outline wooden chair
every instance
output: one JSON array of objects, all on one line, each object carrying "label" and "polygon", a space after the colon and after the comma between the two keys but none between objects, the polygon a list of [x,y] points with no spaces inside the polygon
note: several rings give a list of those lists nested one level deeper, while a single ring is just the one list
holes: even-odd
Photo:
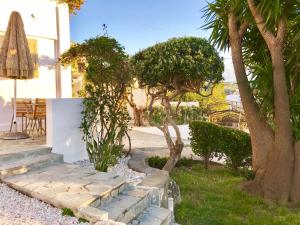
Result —
[{"label": "wooden chair", "polygon": [[[29,121],[28,125],[29,127],[29,134],[31,134],[33,136],[35,130],[37,131],[38,135],[46,135],[46,99],[41,99],[37,98],[32,109],[34,110],[30,111],[30,107],[27,111],[27,117]],[[44,128],[43,125],[43,120],[44,122]]]},{"label": "wooden chair", "polygon": [[[26,131],[27,125],[28,124],[27,117],[28,106],[31,106],[32,104],[32,100],[30,99],[23,98],[20,98],[16,99],[16,117],[18,118],[22,118],[22,132]],[[12,130],[14,118],[14,114],[12,117],[10,129],[10,133]],[[14,111],[14,99],[12,99],[12,105]],[[24,118],[25,120],[25,127],[24,124]]]}]

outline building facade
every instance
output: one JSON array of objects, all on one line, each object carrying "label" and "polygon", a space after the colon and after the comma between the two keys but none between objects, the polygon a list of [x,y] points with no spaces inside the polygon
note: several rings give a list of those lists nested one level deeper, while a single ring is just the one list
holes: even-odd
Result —
[{"label": "building facade", "polygon": [[[31,53],[36,69],[34,79],[28,80],[18,80],[17,93],[18,98],[72,98],[72,81],[70,68],[63,68],[58,62],[59,56],[70,47],[70,26],[68,5],[59,3],[55,0],[0,0],[0,46],[2,46],[3,39],[8,23],[10,15],[12,11],[18,11],[22,16],[27,37]],[[0,78],[0,132],[9,128],[12,115],[11,99],[14,94],[14,85],[13,80],[3,79]]]}]

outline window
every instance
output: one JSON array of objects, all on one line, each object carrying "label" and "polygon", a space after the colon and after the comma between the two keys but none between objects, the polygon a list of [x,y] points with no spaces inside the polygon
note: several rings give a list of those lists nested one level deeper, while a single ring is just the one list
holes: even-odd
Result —
[{"label": "window", "polygon": [[[34,78],[38,78],[39,76],[38,58],[38,56],[37,39],[31,39],[29,38],[28,40],[27,38],[30,51],[34,66]],[[1,50],[4,38],[4,36],[2,35],[0,35],[0,50]]]}]

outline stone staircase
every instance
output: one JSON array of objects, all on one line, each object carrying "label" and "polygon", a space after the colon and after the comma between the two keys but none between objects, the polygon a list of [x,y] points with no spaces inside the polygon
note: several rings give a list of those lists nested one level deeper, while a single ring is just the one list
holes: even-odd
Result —
[{"label": "stone staircase", "polygon": [[109,220],[131,225],[171,225],[171,212],[164,208],[159,207],[157,201],[152,200],[159,198],[156,191],[150,188],[137,186],[137,187],[127,184],[124,178],[111,173],[101,173],[89,168],[84,168],[77,165],[69,164],[63,162],[63,156],[51,153],[51,148],[42,146],[30,149],[11,151],[0,151],[0,180],[9,186],[25,194],[43,201],[59,208],[68,208],[72,209],[76,216],[84,218],[94,223],[101,220]]}]

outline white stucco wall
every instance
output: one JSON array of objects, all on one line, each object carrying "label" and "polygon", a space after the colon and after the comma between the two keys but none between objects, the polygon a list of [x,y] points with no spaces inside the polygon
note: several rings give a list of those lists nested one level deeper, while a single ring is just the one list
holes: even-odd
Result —
[{"label": "white stucco wall", "polygon": [[[39,72],[39,78],[26,81],[18,81],[17,94],[19,98],[53,98],[62,97],[67,98],[72,97],[72,84],[70,68],[63,68],[57,64],[58,56],[69,48],[70,44],[70,27],[68,7],[66,4],[58,4],[52,0],[0,0],[0,35],[4,35],[10,15],[12,11],[18,11],[22,16],[26,34],[29,38],[38,40],[37,41]],[[12,111],[10,101],[13,96],[14,86],[12,80],[4,80],[0,78],[0,130],[7,130],[11,119]]]},{"label": "white stucco wall", "polygon": [[52,147],[52,153],[64,154],[64,160],[71,163],[79,160],[88,159],[85,143],[82,139],[83,135],[80,127],[81,119],[82,103],[82,99],[47,99],[47,145]]}]

